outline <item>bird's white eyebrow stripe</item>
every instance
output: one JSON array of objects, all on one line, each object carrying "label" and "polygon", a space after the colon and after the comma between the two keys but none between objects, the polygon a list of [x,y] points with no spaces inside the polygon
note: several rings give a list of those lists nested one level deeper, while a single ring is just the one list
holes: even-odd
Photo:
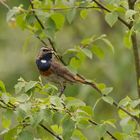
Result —
[{"label": "bird's white eyebrow stripe", "polygon": [[42,58],[41,63],[46,63],[47,61],[43,59]]}]

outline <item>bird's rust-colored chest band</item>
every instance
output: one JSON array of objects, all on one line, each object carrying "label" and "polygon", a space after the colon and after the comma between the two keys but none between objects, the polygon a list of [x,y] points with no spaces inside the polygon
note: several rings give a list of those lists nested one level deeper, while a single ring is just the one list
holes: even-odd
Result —
[{"label": "bird's rust-colored chest band", "polygon": [[45,71],[40,71],[40,74],[44,76],[48,76],[52,74],[52,73],[51,69],[49,69]]}]

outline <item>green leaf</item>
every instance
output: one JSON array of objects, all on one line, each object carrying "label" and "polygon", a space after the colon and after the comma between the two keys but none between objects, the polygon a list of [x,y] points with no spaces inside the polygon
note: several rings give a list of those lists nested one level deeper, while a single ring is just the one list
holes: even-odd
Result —
[{"label": "green leaf", "polygon": [[87,140],[87,139],[81,131],[76,129],[76,131],[75,129],[72,136],[72,140]]},{"label": "green leaf", "polygon": [[81,110],[85,112],[87,112],[85,113],[89,116],[93,116],[93,112],[91,107],[89,106],[81,106],[80,109]]},{"label": "green leaf", "polygon": [[46,23],[47,28],[48,29],[44,30],[46,35],[50,38],[52,39],[50,40],[53,40],[55,36],[55,33],[57,29],[55,28],[57,28],[55,22],[52,18],[48,18],[47,22]]},{"label": "green leaf", "polygon": [[38,140],[54,140],[54,138],[49,132],[44,130],[45,129],[41,127],[37,127],[37,133],[40,139]]},{"label": "green leaf", "polygon": [[111,50],[114,55],[114,47],[111,42],[107,39],[106,38],[102,38],[102,42],[103,40],[108,46],[108,48],[109,46]]},{"label": "green leaf", "polygon": [[6,133],[4,135],[4,140],[16,140],[17,133],[18,127],[19,126],[16,127],[11,129]]},{"label": "green leaf", "polygon": [[78,58],[74,57],[70,60],[70,65],[72,68],[77,69],[81,64],[81,62]]},{"label": "green leaf", "polygon": [[67,64],[69,64],[72,58],[75,57],[76,57],[77,51],[79,50],[75,49],[70,49],[66,50],[66,51],[63,56],[64,62]]},{"label": "green leaf", "polygon": [[62,119],[64,118],[62,117],[64,117],[62,113],[58,112],[56,112],[53,114],[53,118],[52,118],[54,123],[56,124],[60,124]]},{"label": "green leaf", "polygon": [[95,36],[92,36],[88,38],[84,38],[81,42],[81,44],[85,46],[91,44],[92,43]]},{"label": "green leaf", "polygon": [[27,114],[26,113],[22,108],[18,107],[15,112],[16,117],[17,115],[17,119],[19,122],[23,121],[23,120],[26,116]]},{"label": "green leaf", "polygon": [[94,131],[98,134],[96,135],[100,138],[104,136],[106,132],[106,126],[102,124],[98,124],[100,125],[95,126]]},{"label": "green leaf", "polygon": [[92,59],[92,52],[88,49],[84,48],[80,50],[85,54],[85,55],[91,59]]},{"label": "green leaf", "polygon": [[23,94],[21,95],[16,98],[18,100],[16,101],[23,102],[24,102],[28,100],[29,98],[30,97],[26,94]]},{"label": "green leaf", "polygon": [[109,88],[104,88],[102,91],[102,93],[103,95],[107,95],[112,92],[113,88],[114,87],[107,87]]},{"label": "green leaf", "polygon": [[132,46],[131,36],[132,34],[132,30],[128,30],[130,31],[126,31],[126,33],[125,33],[123,41],[126,48],[131,48]]},{"label": "green leaf", "polygon": [[37,127],[42,120],[43,120],[44,116],[44,112],[43,111],[39,111],[41,112],[38,112],[32,115],[31,120],[31,124],[33,127]]},{"label": "green leaf", "polygon": [[54,132],[58,135],[61,135],[62,133],[62,127],[58,125],[51,125],[51,128],[53,131]]},{"label": "green leaf", "polygon": [[61,98],[60,98],[57,96],[51,96],[50,99],[51,104],[55,105],[57,107],[55,108],[59,108],[62,109],[63,107]]},{"label": "green leaf", "polygon": [[131,107],[133,108],[137,107],[140,103],[140,99],[136,99],[138,100],[132,100],[131,103]]},{"label": "green leaf", "polygon": [[134,22],[134,30],[135,30],[139,32],[140,32],[140,19],[138,19],[138,20]]},{"label": "green leaf", "polygon": [[11,110],[7,110],[3,113],[2,118],[2,126],[5,128],[9,128],[11,124],[11,121],[13,113]]},{"label": "green leaf", "polygon": [[80,11],[80,15],[82,19],[86,19],[86,18],[88,14],[88,13],[87,9],[84,9]]},{"label": "green leaf", "polygon": [[13,7],[13,9],[10,9],[7,14],[6,20],[7,20],[8,23],[11,19],[12,18],[18,13],[20,12],[20,8],[18,7]]},{"label": "green leaf", "polygon": [[133,21],[133,16],[138,12],[134,11],[136,10],[128,9],[125,14],[125,17],[128,22]]},{"label": "green leaf", "polygon": [[73,132],[75,128],[75,123],[67,114],[64,119],[62,121],[63,134],[62,135],[64,139],[69,140],[70,140]]},{"label": "green leaf", "polygon": [[23,130],[25,131],[23,131],[18,135],[17,140],[34,140],[33,134],[31,132],[27,131]]},{"label": "green leaf", "polygon": [[85,106],[85,103],[79,99],[78,99],[71,97],[67,97],[66,103],[67,101],[67,106],[68,108],[72,107],[76,107]]},{"label": "green leaf", "polygon": [[23,104],[19,104],[19,108],[21,109],[27,113],[31,108],[31,102],[26,102]]},{"label": "green leaf", "polygon": [[104,58],[104,54],[103,50],[99,47],[95,45],[92,47],[92,51],[99,59],[103,59]]},{"label": "green leaf", "polygon": [[[49,109],[45,108],[47,109],[43,109],[41,110],[43,118],[44,121],[48,123],[46,124],[52,124],[53,119],[52,121],[53,116],[53,112]],[[59,121],[60,121],[60,120],[59,119]]]},{"label": "green leaf", "polygon": [[116,132],[115,131],[114,136],[119,140],[124,140],[123,137],[124,137],[123,134],[124,133]]},{"label": "green leaf", "polygon": [[103,83],[100,83],[98,84],[97,85],[100,90],[102,90],[106,88],[106,85]]},{"label": "green leaf", "polygon": [[6,89],[4,84],[0,79],[0,91],[5,92],[6,92]]},{"label": "green leaf", "polygon": [[89,128],[91,125],[89,122],[87,118],[83,118],[79,119],[79,117],[76,121],[76,126],[81,129]]},{"label": "green leaf", "polygon": [[4,95],[3,93],[1,97],[3,101],[7,104],[8,103],[10,99],[9,95],[5,93]]},{"label": "green leaf", "polygon": [[66,16],[68,23],[71,24],[75,17],[76,13],[76,9],[74,8],[71,10],[69,10]]},{"label": "green leaf", "polygon": [[114,123],[117,121],[113,119],[114,120],[109,120],[102,122],[105,124],[107,124],[113,127],[113,128],[117,128],[116,127]]},{"label": "green leaf", "polygon": [[110,12],[112,13],[108,13],[105,15],[105,19],[106,21],[109,25],[110,26],[112,27],[117,21],[118,20],[118,16],[117,12]]},{"label": "green leaf", "polygon": [[132,134],[134,131],[136,127],[136,123],[131,121],[130,122],[128,118],[124,118],[126,119],[122,119],[120,123],[121,126],[124,133],[125,132],[127,134]]},{"label": "green leaf", "polygon": [[27,14],[21,14],[16,17],[16,22],[20,28],[24,30],[27,26],[26,19],[25,21],[26,15]]},{"label": "green leaf", "polygon": [[14,88],[15,88],[15,93],[17,94],[21,92],[25,86],[26,82],[25,83],[24,79],[21,78],[17,80],[20,81],[16,84]]},{"label": "green leaf", "polygon": [[54,21],[58,30],[60,30],[63,26],[65,21],[65,17],[61,14],[59,13],[55,13],[51,15],[51,17]]},{"label": "green leaf", "polygon": [[36,81],[28,81],[30,82],[26,83],[25,88],[25,92],[27,92],[33,88],[35,87],[38,82]]},{"label": "green leaf", "polygon": [[121,106],[126,106],[130,103],[131,99],[127,96],[125,98],[120,101],[118,105]]},{"label": "green leaf", "polygon": [[106,102],[112,105],[114,101],[112,97],[108,96],[103,96],[102,99]]}]

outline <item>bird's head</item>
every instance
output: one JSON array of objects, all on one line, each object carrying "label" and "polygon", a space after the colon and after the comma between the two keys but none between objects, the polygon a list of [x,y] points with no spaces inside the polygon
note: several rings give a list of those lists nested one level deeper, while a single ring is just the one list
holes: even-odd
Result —
[{"label": "bird's head", "polygon": [[39,52],[38,57],[37,55],[37,59],[51,59],[52,57],[53,52],[54,53],[53,49],[51,48],[42,47]]}]

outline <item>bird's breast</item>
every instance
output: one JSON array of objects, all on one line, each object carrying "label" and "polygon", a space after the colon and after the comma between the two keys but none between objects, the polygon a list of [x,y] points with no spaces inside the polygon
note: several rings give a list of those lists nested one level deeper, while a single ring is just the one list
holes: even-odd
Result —
[{"label": "bird's breast", "polygon": [[36,62],[37,66],[39,70],[40,71],[44,72],[49,70],[51,66],[51,65],[50,61],[48,61],[44,59],[37,59]]},{"label": "bird's breast", "polygon": [[41,71],[40,69],[40,74],[43,76],[50,76],[52,73],[51,69],[47,69],[49,70]]}]

